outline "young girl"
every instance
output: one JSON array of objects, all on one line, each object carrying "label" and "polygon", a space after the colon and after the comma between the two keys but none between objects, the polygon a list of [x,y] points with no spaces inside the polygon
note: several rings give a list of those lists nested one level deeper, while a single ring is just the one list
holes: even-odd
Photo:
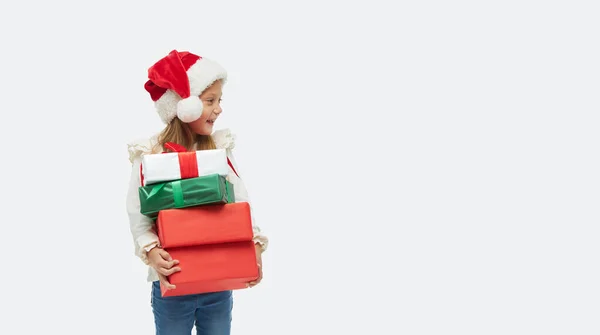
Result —
[{"label": "young girl", "polygon": [[[148,267],[148,281],[152,283],[151,302],[157,335],[167,334],[171,335],[190,334],[194,324],[198,334],[211,335],[229,335],[233,300],[231,291],[169,297],[161,297],[160,283],[171,289],[176,288],[168,282],[167,276],[180,270],[178,260],[171,258],[168,252],[161,248],[153,220],[141,214],[138,189],[141,185],[140,171],[141,157],[145,154],[154,154],[163,152],[165,143],[172,142],[185,146],[189,151],[225,148],[232,165],[227,179],[233,184],[236,202],[249,201],[244,182],[238,177],[239,170],[232,154],[235,142],[235,138],[228,129],[213,131],[214,124],[223,111],[220,105],[223,86],[227,79],[227,73],[218,63],[191,53],[173,50],[148,69],[148,80],[145,84],[145,88],[154,102],[158,115],[166,125],[161,133],[143,141],[128,144],[130,162],[133,164],[127,198],[127,208],[134,245],[134,252]],[[262,262],[261,253],[267,249],[268,238],[261,233],[252,216],[255,246],[259,269],[259,279],[246,285],[250,287],[258,284],[262,278]]]}]

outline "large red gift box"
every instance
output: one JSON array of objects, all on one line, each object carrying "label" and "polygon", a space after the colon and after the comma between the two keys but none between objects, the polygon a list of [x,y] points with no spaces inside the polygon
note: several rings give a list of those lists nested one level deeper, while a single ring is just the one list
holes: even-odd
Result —
[{"label": "large red gift box", "polygon": [[259,273],[253,235],[249,204],[244,202],[161,210],[157,219],[157,224],[159,239],[162,246],[173,258],[179,260],[180,271],[168,276],[169,282],[177,286],[172,290],[167,290],[161,284],[161,293],[163,297],[232,290],[246,288],[247,283],[258,278]]},{"label": "large red gift box", "polygon": [[163,297],[232,290],[247,288],[247,283],[258,278],[259,273],[254,242],[249,240],[241,242],[235,242],[203,245],[187,247],[172,248],[168,251],[172,258],[179,260],[180,271],[173,274],[168,277],[170,284],[177,285],[175,289],[167,290],[161,283],[161,294]]},{"label": "large red gift box", "polygon": [[248,202],[196,206],[185,209],[169,209],[159,211],[156,223],[160,242],[163,248],[169,248],[228,242],[251,241],[253,236],[250,207]]}]

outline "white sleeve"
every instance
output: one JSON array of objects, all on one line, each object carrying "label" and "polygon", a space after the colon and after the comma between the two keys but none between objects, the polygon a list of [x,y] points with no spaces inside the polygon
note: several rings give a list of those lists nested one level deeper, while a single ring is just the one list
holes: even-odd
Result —
[{"label": "white sleeve", "polygon": [[240,178],[241,176],[237,163],[232,153],[231,149],[227,149],[227,155],[230,161],[238,175],[236,175],[232,170],[228,177],[229,182],[233,184],[235,198],[235,202],[248,202],[250,206],[251,213],[251,217],[254,236],[253,240],[261,245],[263,249],[263,251],[267,249],[269,241],[267,236],[263,234],[260,228],[257,224],[254,216],[252,204],[249,197],[248,192],[244,183],[242,179]]},{"label": "white sleeve", "polygon": [[140,202],[138,190],[141,185],[140,174],[141,158],[138,157],[133,160],[133,164],[131,173],[129,186],[126,199],[126,208],[128,213],[131,232],[134,244],[134,253],[147,265],[148,261],[145,248],[159,244],[159,239],[156,232],[154,222],[153,220],[140,213]]}]

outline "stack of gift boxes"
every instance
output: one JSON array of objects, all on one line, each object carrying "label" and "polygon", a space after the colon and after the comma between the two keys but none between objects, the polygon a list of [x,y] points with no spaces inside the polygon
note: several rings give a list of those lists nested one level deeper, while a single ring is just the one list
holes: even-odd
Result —
[{"label": "stack of gift boxes", "polygon": [[167,290],[161,285],[161,296],[175,296],[246,288],[246,283],[258,278],[259,273],[254,245],[250,208],[248,202],[236,202],[233,186],[226,178],[230,171],[236,173],[227,156],[225,149],[202,150],[189,152],[185,148],[172,143],[168,143],[164,146],[173,152],[144,155],[140,172],[142,184],[139,188],[141,213],[155,221],[161,246],[175,259],[179,260],[181,271],[173,274],[168,277],[170,283],[177,287],[172,290]]}]

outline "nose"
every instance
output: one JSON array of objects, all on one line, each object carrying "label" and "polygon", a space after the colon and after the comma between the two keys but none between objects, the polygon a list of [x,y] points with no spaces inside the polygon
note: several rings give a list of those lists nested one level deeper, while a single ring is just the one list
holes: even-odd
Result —
[{"label": "nose", "polygon": [[220,107],[216,107],[213,111],[213,113],[216,113],[214,114],[219,115],[223,111],[221,107],[219,106]]}]

